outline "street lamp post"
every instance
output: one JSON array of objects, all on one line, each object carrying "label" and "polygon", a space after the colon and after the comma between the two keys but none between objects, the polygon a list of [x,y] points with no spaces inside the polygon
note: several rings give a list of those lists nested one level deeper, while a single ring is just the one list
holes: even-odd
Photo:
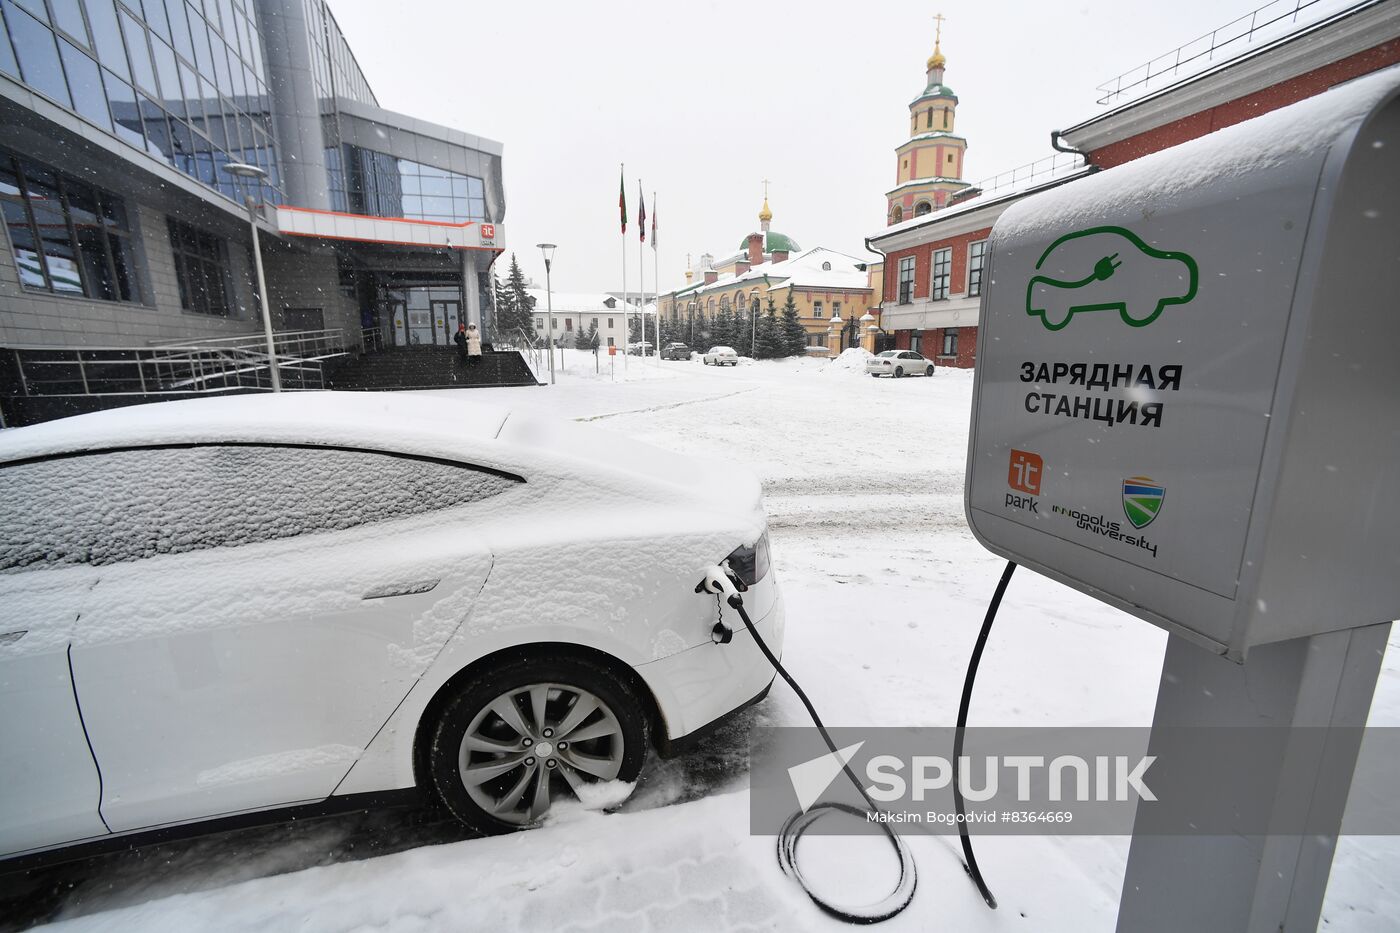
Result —
[{"label": "street lamp post", "polygon": [[[256,222],[256,202],[251,195],[246,195],[245,200],[252,238],[252,248],[255,262],[258,290],[268,358],[272,391],[281,392],[281,381],[267,296],[263,264],[261,257],[259,231]],[[225,171],[240,178],[261,183],[268,177],[268,173],[257,166],[243,163],[229,163],[222,167]]]},{"label": "street lamp post", "polygon": [[[552,287],[551,280],[552,258],[557,245],[550,243],[536,244],[542,251],[546,270],[547,292],[547,326],[549,345],[550,377],[551,385],[555,384],[553,319],[552,314]],[[562,349],[561,351],[561,366],[562,364]]]}]

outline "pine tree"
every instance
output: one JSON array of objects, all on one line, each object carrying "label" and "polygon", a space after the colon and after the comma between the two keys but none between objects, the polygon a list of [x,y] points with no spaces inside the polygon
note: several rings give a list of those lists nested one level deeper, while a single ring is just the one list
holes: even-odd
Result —
[{"label": "pine tree", "polygon": [[580,350],[592,350],[597,346],[598,340],[597,325],[593,322],[586,333],[580,325],[575,334],[574,348]]},{"label": "pine tree", "polygon": [[714,345],[734,347],[735,343],[735,324],[733,315],[726,303],[716,315],[711,327],[712,340]]},{"label": "pine tree", "polygon": [[[793,290],[789,287],[784,304],[780,329],[785,356],[805,356],[808,343],[808,333],[799,320]],[[770,312],[773,306],[770,298]]]},{"label": "pine tree", "polygon": [[693,349],[705,351],[712,345],[711,336],[711,328],[709,320],[702,309],[697,309],[694,313],[693,321],[688,328],[686,343]]},{"label": "pine tree", "polygon": [[497,275],[492,271],[494,304],[493,325],[494,332],[492,336],[493,341],[510,344],[517,347],[521,346],[521,337],[512,331],[512,323],[515,319],[515,311],[513,297]]},{"label": "pine tree", "polygon": [[736,311],[736,351],[739,355],[756,358],[754,343],[754,337],[757,326],[757,317],[750,306],[749,308],[739,307]]},{"label": "pine tree", "polygon": [[754,358],[759,359],[774,359],[783,357],[788,355],[780,324],[776,316],[776,311],[770,300],[768,310],[758,317],[754,340]]},{"label": "pine tree", "polygon": [[523,273],[513,253],[505,286],[498,284],[496,327],[498,338],[520,345],[532,345],[535,340],[534,315],[535,299],[528,293]]}]

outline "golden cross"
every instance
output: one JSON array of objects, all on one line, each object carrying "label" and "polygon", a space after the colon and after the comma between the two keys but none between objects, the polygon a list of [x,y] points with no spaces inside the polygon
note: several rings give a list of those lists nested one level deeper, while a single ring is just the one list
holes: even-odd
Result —
[{"label": "golden cross", "polygon": [[768,190],[769,180],[765,178],[761,181],[764,185],[764,198],[766,202],[768,195]]},{"label": "golden cross", "polygon": [[940,45],[941,37],[941,24],[946,18],[940,13],[933,17],[936,22],[936,46]]}]

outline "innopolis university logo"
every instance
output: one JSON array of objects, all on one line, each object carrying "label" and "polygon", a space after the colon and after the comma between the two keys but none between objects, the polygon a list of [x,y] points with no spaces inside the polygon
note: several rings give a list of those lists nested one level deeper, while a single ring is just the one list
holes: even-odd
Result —
[{"label": "innopolis university logo", "polygon": [[1122,481],[1122,502],[1125,515],[1134,528],[1141,529],[1152,523],[1160,513],[1163,504],[1165,493],[1164,487],[1155,483],[1150,477],[1136,476]]},{"label": "innopolis university logo", "polygon": [[1046,329],[1057,332],[1067,326],[1075,314],[1103,310],[1117,310],[1122,320],[1132,327],[1143,327],[1153,322],[1168,305],[1184,304],[1196,297],[1199,267],[1188,253],[1157,250],[1127,229],[1114,226],[1099,226],[1067,234],[1054,241],[1041,256],[1035,267],[1043,272],[1032,277],[1027,287],[1026,313],[1039,318]]}]

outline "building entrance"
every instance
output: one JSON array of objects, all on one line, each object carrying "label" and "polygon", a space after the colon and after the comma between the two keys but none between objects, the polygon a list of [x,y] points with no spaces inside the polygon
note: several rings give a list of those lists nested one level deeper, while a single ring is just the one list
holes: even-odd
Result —
[{"label": "building entrance", "polygon": [[381,319],[389,322],[390,345],[399,347],[414,346],[450,346],[459,322],[465,322],[459,288],[451,287],[409,287],[388,290],[380,301]]}]

